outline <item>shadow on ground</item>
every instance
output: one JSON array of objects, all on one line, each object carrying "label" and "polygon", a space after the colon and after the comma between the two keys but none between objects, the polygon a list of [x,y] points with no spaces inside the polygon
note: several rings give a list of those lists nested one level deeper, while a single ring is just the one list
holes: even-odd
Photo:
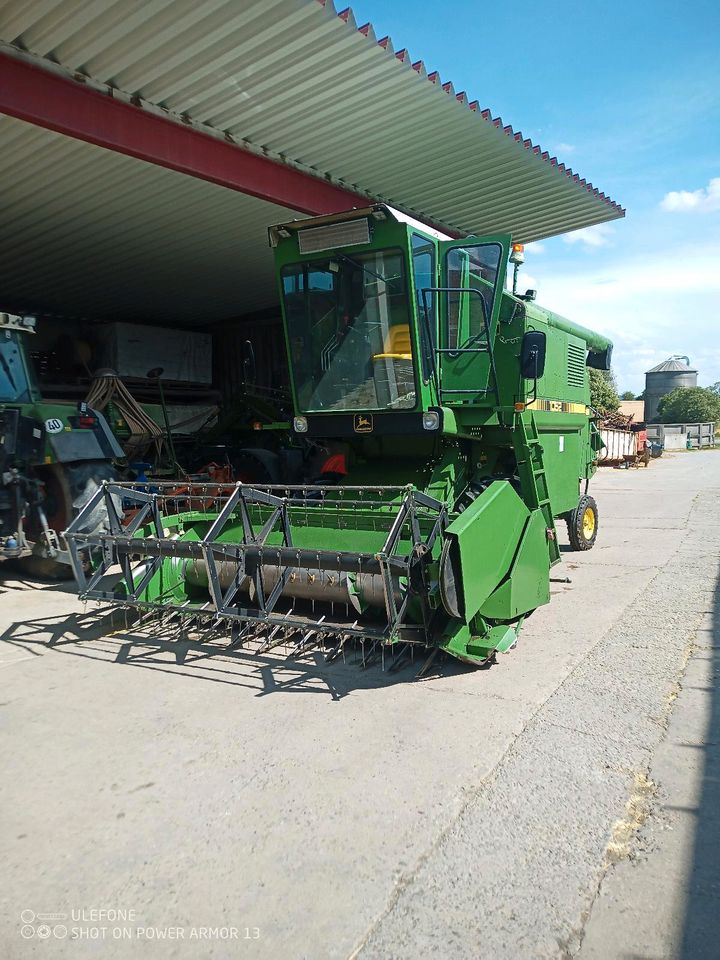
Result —
[{"label": "shadow on ground", "polygon": [[720,675],[720,582],[716,587],[712,621],[712,636],[707,638],[705,649],[711,659],[711,703],[706,732],[702,744],[686,744],[686,749],[701,751],[703,756],[700,797],[695,813],[694,847],[690,874],[686,882],[686,901],[682,945],[679,956],[683,960],[716,960],[720,955],[720,821],[720,697],[718,687]]},{"label": "shadow on ground", "polygon": [[[178,625],[160,628],[168,636],[156,637],[153,628],[137,629],[127,622],[124,611],[107,607],[100,607],[80,613],[29,619],[12,623],[0,636],[0,648],[15,647],[35,656],[52,652],[127,666],[156,670],[178,676],[243,687],[252,690],[261,697],[276,693],[319,693],[338,701],[355,690],[379,688],[416,680],[428,657],[427,650],[411,651],[398,663],[393,653],[366,645],[347,645],[331,663],[327,661],[331,645],[311,644],[298,652],[293,646],[294,638],[267,651],[259,650],[260,644],[252,642],[246,646],[233,643],[229,634],[207,642],[187,636]],[[430,663],[422,682],[478,670],[441,653]]]},{"label": "shadow on ground", "polygon": [[31,591],[38,591],[58,593],[64,593],[70,595],[77,595],[77,587],[74,580],[56,581],[37,579],[21,579],[13,572],[9,578],[0,573],[0,594],[5,593],[11,594],[18,593],[25,593]]}]

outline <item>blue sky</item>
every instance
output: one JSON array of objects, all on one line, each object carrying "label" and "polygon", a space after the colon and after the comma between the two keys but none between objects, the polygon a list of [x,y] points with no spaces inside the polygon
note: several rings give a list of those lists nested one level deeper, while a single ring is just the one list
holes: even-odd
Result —
[{"label": "blue sky", "polygon": [[643,390],[645,370],[674,353],[689,355],[703,386],[720,380],[720,8],[709,0],[609,0],[571,5],[553,0],[538,0],[534,3],[494,4],[465,0],[444,4],[435,0],[359,0],[351,5],[359,24],[371,20],[378,36],[390,35],[397,50],[403,47],[447,80],[567,164],[627,208],[625,220],[528,246],[524,285],[538,287],[538,302],[611,336],[615,342],[615,369],[620,389]]}]

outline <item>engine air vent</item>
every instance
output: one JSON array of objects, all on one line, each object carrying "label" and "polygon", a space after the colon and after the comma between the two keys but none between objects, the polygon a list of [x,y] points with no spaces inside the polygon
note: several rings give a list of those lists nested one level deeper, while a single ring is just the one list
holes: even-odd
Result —
[{"label": "engine air vent", "polygon": [[573,343],[568,343],[568,361],[567,374],[568,386],[581,389],[585,386],[586,351],[583,348]]}]

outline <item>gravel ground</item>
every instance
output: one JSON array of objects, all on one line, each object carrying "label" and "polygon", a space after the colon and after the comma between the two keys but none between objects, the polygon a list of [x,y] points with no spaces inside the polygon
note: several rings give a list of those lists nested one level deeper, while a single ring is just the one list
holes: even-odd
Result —
[{"label": "gravel ground", "polygon": [[[632,855],[637,831],[653,806],[652,761],[670,716],[677,685],[716,588],[720,527],[714,506],[720,489],[720,458],[708,452],[667,457],[643,471],[602,471],[592,486],[601,511],[600,541],[588,555],[566,553],[556,576],[570,575],[572,584],[553,583],[553,601],[530,618],[517,648],[489,670],[475,671],[450,663],[425,682],[348,663],[325,667],[314,654],[292,664],[275,655],[256,661],[240,650],[211,656],[209,649],[163,637],[141,640],[75,600],[67,588],[0,581],[3,782],[0,793],[0,855],[5,868],[0,907],[0,944],[5,957],[136,957],[330,957],[416,958],[434,952],[443,958],[566,957],[575,953],[609,864]],[[117,919],[91,911],[120,911]]]}]

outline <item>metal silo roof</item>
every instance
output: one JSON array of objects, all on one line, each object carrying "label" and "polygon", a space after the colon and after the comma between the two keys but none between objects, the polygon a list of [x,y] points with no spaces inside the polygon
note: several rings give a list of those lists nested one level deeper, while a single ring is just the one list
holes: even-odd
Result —
[{"label": "metal silo roof", "polygon": [[338,13],[330,0],[154,0],[130,5],[124,0],[98,0],[80,5],[75,0],[14,0],[0,7],[0,37],[15,48],[138,105],[160,110],[198,128],[400,208],[460,234],[510,232],[516,241],[530,241],[620,217],[624,210],[578,174],[432,71],[386,37],[377,38],[371,24],[358,26],[349,8]]},{"label": "metal silo roof", "polygon": [[675,358],[669,358],[647,371],[647,373],[672,372],[697,373],[697,370]]}]

